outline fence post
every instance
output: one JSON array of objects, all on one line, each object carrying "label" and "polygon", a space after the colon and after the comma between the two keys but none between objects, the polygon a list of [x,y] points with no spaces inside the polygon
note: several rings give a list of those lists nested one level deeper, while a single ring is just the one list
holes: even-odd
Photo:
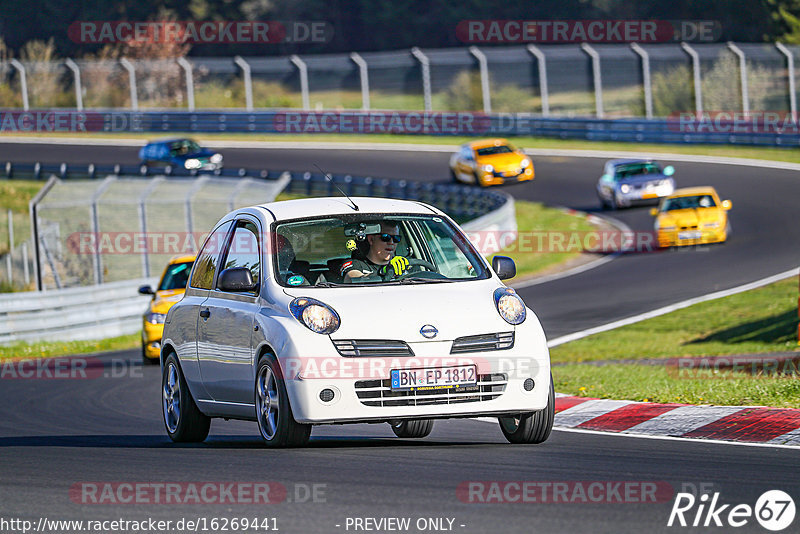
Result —
[{"label": "fence post", "polygon": [[795,80],[794,57],[791,51],[786,46],[781,43],[776,43],[775,45],[778,50],[785,55],[787,62],[788,75],[789,95],[790,110],[793,122],[797,122],[797,105],[795,84]]},{"label": "fence post", "polygon": [[631,45],[632,50],[641,57],[642,65],[643,85],[644,93],[645,115],[647,119],[653,119],[653,114],[652,89],[651,82],[651,73],[650,68],[649,55],[646,50],[637,43],[633,42]]},{"label": "fence post", "polygon": [[29,201],[29,211],[31,219],[31,232],[32,244],[34,248],[34,272],[36,279],[38,292],[44,290],[42,279],[41,260],[38,225],[38,205],[45,196],[59,180],[55,176],[51,176],[50,178],[33,198]]},{"label": "fence post", "polygon": [[26,71],[25,67],[22,63],[15,59],[11,59],[10,64],[15,68],[16,68],[20,75],[20,79],[21,93],[23,104],[23,109],[28,112],[29,108],[29,103],[27,86]]},{"label": "fence post", "polygon": [[527,49],[537,60],[541,101],[542,111],[542,115],[547,118],[550,114],[549,103],[549,91],[547,78],[546,57],[544,53],[536,46],[532,44],[528,44]]},{"label": "fence post", "polygon": [[193,234],[192,207],[192,200],[195,194],[208,182],[209,178],[206,176],[202,176],[197,178],[192,186],[187,193],[185,199],[186,230],[188,234]]},{"label": "fence post", "polygon": [[83,111],[82,89],[80,71],[79,66],[70,58],[65,59],[65,65],[73,72],[76,96],[76,106],[78,111]]},{"label": "fence post", "polygon": [[146,201],[152,192],[159,184],[165,180],[163,177],[159,177],[152,180],[141,194],[139,198],[138,213],[140,221],[140,230],[144,238],[144,245],[142,249],[143,275],[146,278],[150,278],[149,257],[148,245],[149,241],[147,234],[146,213]]},{"label": "fence post", "polygon": [[411,52],[420,63],[422,76],[424,107],[425,111],[431,111],[432,107],[430,72],[430,63],[428,57],[417,47],[412,47]]},{"label": "fence post", "polygon": [[356,52],[351,52],[350,57],[359,68],[362,97],[362,110],[367,111],[370,109],[369,80],[368,79],[368,65],[361,55]]},{"label": "fence post", "polygon": [[187,93],[187,102],[189,111],[195,111],[195,100],[193,78],[192,65],[183,57],[179,57],[176,62],[181,66],[185,73]]},{"label": "fence post", "polygon": [[742,109],[743,113],[748,114],[749,112],[749,97],[747,77],[747,72],[746,57],[743,51],[732,42],[728,42],[727,45],[730,50],[739,58],[740,81],[741,87]]},{"label": "fence post", "polygon": [[28,251],[27,242],[22,242],[22,252],[23,272],[26,289],[30,284],[30,277],[29,266]]},{"label": "fence post", "polygon": [[234,59],[234,63],[242,69],[244,79],[246,107],[247,111],[253,111],[252,79],[251,78],[251,69],[249,65],[242,57],[237,55]]},{"label": "fence post", "polygon": [[129,77],[129,85],[131,106],[131,110],[138,111],[138,95],[135,68],[133,64],[126,58],[120,58],[120,64],[127,70]]},{"label": "fence post", "polygon": [[298,69],[300,78],[302,105],[304,110],[310,110],[310,103],[309,90],[307,66],[305,62],[297,55],[291,55],[290,60]]},{"label": "fence post", "polygon": [[476,46],[469,47],[469,52],[477,59],[479,66],[481,81],[483,111],[486,113],[491,113],[491,93],[489,79],[488,63],[485,54]]},{"label": "fence post", "polygon": [[703,111],[703,105],[701,81],[700,59],[696,51],[686,42],[681,42],[682,49],[691,57],[693,66],[694,91],[695,93],[695,103],[696,113],[699,118]]},{"label": "fence post", "polygon": [[600,57],[596,50],[587,43],[581,43],[581,48],[592,59],[593,80],[595,96],[596,114],[596,118],[603,118],[604,114],[603,107],[602,84],[602,77],[600,62]]},{"label": "fence post", "polygon": [[98,203],[100,197],[117,177],[114,175],[108,177],[100,184],[91,197],[91,221],[92,229],[95,239],[95,249],[93,252],[93,263],[95,271],[95,284],[99,285],[103,283],[103,277],[102,262],[100,257],[99,238],[100,226],[99,226]]}]

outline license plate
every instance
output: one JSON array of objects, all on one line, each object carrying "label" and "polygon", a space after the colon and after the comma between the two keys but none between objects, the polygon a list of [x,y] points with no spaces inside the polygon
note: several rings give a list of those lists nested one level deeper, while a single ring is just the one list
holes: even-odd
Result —
[{"label": "license plate", "polygon": [[678,239],[691,240],[700,239],[702,235],[700,231],[686,231],[678,233]]},{"label": "license plate", "polygon": [[475,365],[462,365],[438,368],[420,369],[397,369],[391,370],[391,389],[396,390],[422,390],[445,389],[466,386],[471,386],[477,384],[477,371]]}]

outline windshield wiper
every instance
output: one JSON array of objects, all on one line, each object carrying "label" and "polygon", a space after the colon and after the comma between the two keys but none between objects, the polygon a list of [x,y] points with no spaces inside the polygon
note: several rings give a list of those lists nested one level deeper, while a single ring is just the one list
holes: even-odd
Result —
[{"label": "windshield wiper", "polygon": [[451,280],[447,279],[420,278],[406,278],[401,280],[396,280],[400,284],[417,284],[436,283],[451,282]]}]

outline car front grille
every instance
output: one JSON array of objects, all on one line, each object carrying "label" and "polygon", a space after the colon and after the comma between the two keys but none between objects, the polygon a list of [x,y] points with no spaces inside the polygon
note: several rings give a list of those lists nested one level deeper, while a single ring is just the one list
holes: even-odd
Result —
[{"label": "car front grille", "polygon": [[340,355],[346,357],[410,357],[415,355],[409,345],[403,341],[395,340],[333,340],[333,343]]},{"label": "car front grille", "polygon": [[511,349],[514,344],[514,331],[510,332],[506,332],[460,337],[454,340],[450,352],[452,354],[490,351]]},{"label": "car front grille", "polygon": [[507,383],[507,375],[500,373],[479,375],[477,384],[473,386],[463,386],[456,388],[417,391],[411,390],[391,390],[391,379],[356,381],[355,390],[360,401],[364,406],[384,407],[434,405],[489,401],[500,397],[505,390]]}]

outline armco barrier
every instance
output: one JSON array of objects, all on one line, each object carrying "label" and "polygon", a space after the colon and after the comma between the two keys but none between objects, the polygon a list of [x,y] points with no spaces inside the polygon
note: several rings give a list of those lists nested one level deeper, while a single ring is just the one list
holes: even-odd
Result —
[{"label": "armco barrier", "polygon": [[172,132],[281,134],[288,133],[326,133],[485,136],[527,136],[641,143],[700,144],[725,144],[800,147],[800,127],[790,117],[755,115],[750,120],[743,117],[726,119],[715,116],[704,117],[701,121],[677,117],[657,119],[548,118],[528,113],[422,112],[392,111],[329,111],[313,112],[289,110],[192,112],[188,111],[88,111],[44,110],[18,111],[0,110],[0,129],[1,133],[36,132],[141,132],[164,133]]},{"label": "armco barrier", "polygon": [[25,292],[0,295],[0,343],[4,344],[22,341],[64,341],[98,339],[134,333],[141,329],[143,315],[150,297],[138,295],[137,289],[140,285],[153,284],[158,280],[141,279],[84,287],[78,287],[46,292]]}]

